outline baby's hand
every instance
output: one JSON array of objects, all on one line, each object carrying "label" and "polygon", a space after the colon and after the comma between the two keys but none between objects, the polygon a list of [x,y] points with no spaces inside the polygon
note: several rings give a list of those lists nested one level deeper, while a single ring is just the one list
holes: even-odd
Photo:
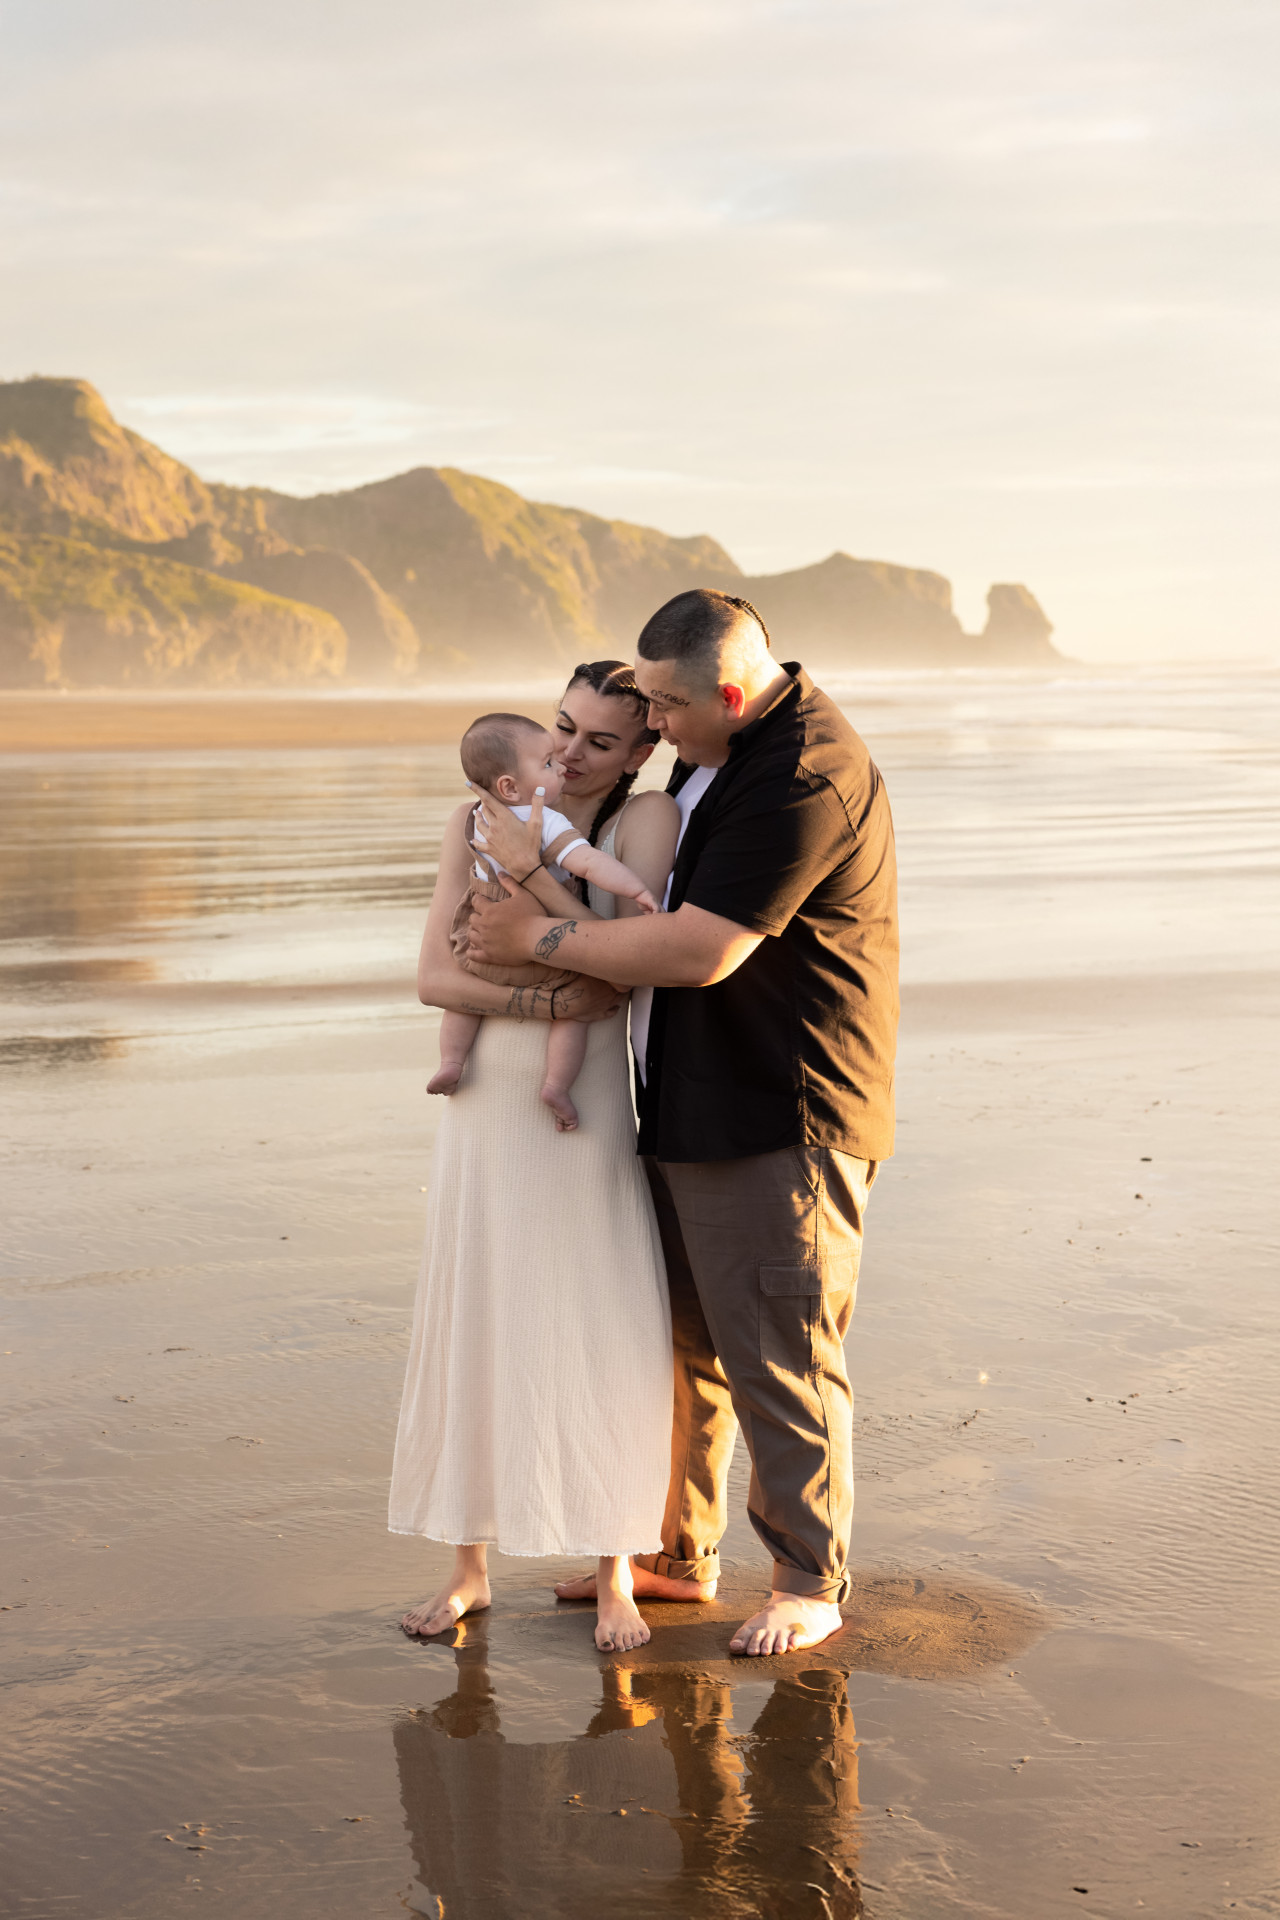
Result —
[{"label": "baby's hand", "polygon": [[657,914],[660,910],[659,904],[651,893],[646,888],[642,888],[633,898],[644,914]]}]

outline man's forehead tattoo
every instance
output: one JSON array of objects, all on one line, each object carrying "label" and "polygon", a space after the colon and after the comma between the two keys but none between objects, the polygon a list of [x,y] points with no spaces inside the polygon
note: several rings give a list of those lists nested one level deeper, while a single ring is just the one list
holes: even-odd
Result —
[{"label": "man's forehead tattoo", "polygon": [[649,701],[661,701],[677,707],[688,707],[691,703],[689,699],[674,693],[655,688],[643,696]]}]

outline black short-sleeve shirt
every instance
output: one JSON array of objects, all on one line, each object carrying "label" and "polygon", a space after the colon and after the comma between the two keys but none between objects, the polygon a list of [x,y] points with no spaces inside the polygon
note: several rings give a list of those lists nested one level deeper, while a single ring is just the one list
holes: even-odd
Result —
[{"label": "black short-sleeve shirt", "polygon": [[[864,743],[833,703],[795,663],[785,663],[793,684],[767,712],[731,738],[729,757],[693,811],[676,860],[669,908],[690,904],[766,936],[747,960],[724,981],[698,989],[655,989],[640,1113],[640,1152],[680,1162],[746,1157],[796,1145],[826,1145],[872,1161],[889,1157],[894,1143],[893,1077],[898,1013],[896,869],[892,821],[885,787]],[[693,769],[678,764],[669,789],[676,792]]]}]

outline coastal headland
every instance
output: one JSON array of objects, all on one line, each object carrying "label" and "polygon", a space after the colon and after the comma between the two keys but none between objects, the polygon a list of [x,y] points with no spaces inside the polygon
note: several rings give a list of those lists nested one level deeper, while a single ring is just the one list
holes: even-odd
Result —
[{"label": "coastal headland", "polygon": [[780,651],[818,668],[1047,667],[1059,662],[1050,622],[1026,585],[999,582],[990,589],[983,632],[966,635],[953,608],[950,582],[934,571],[836,552],[814,565],[774,575],[750,575],[709,535],[681,537],[569,507],[531,501],[495,481],[447,467],[421,467],[357,488],[309,497],[211,482],[116,420],[99,393],[82,379],[34,377],[0,384],[0,688],[271,688],[393,685],[555,676],[583,658],[628,654],[640,625],[661,602],[690,586],[714,587],[749,598],[778,634]]}]

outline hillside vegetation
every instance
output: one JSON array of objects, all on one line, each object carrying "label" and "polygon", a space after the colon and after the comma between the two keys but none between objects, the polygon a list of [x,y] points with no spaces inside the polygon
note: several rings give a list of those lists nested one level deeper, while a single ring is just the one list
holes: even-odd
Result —
[{"label": "hillside vegetation", "polygon": [[420,468],[366,486],[308,498],[210,483],[116,421],[97,391],[81,380],[34,378],[0,385],[0,686],[268,685],[545,675],[599,654],[628,655],[644,618],[673,593],[703,584],[749,595],[774,630],[779,654],[827,666],[968,664],[986,659],[1032,664],[1053,660],[1049,623],[1025,587],[993,587],[989,626],[983,636],[963,635],[941,575],[838,555],[796,572],[748,579],[720,545],[707,536],[681,538],[570,508],[532,502],[499,483],[448,468]]},{"label": "hillside vegetation", "polygon": [[0,534],[0,686],[288,685],[338,680],[344,669],[348,639],[332,613],[151,554],[121,551],[51,536],[22,540]]}]

